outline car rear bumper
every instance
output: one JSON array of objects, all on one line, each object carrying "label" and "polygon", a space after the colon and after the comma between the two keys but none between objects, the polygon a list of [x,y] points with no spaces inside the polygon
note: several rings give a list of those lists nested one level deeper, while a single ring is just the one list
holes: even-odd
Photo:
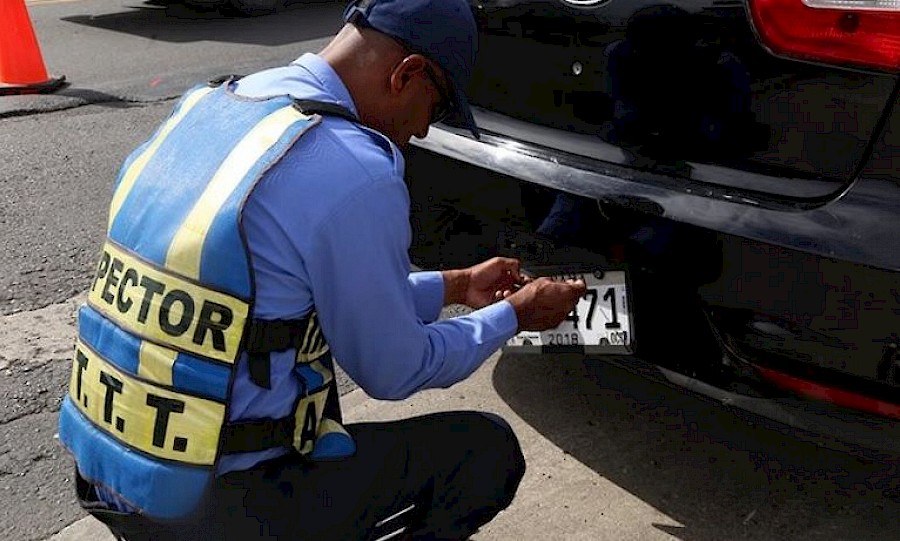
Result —
[{"label": "car rear bumper", "polygon": [[432,127],[427,138],[412,140],[413,147],[490,171],[548,188],[597,200],[622,198],[660,207],[662,216],[668,219],[819,256],[886,269],[900,270],[900,251],[881,246],[881,239],[895,238],[893,222],[900,211],[900,183],[871,180],[859,181],[836,201],[818,201],[772,197],[761,193],[619,166],[485,132],[478,141],[459,129],[438,125]]},{"label": "car rear bumper", "polygon": [[793,396],[763,397],[746,395],[727,390],[686,375],[648,362],[638,357],[608,357],[603,360],[660,383],[679,387],[696,396],[713,401],[722,406],[730,409],[750,422],[767,426],[820,446],[877,460],[890,460],[900,458],[900,422],[887,418],[863,413],[835,406],[826,402],[815,401]]}]

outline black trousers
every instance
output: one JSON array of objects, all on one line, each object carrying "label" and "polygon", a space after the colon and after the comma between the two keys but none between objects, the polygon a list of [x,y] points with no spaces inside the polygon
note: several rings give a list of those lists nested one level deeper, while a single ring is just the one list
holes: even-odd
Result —
[{"label": "black trousers", "polygon": [[357,444],[357,453],[351,458],[328,462],[314,462],[292,455],[264,463],[253,470],[229,473],[219,478],[211,492],[208,505],[192,520],[177,524],[154,523],[141,516],[112,512],[91,500],[90,491],[83,483],[79,493],[83,506],[110,528],[114,534],[127,541],[197,540],[352,540],[405,539],[438,540],[465,539],[511,503],[526,468],[518,440],[509,425],[496,415],[476,412],[446,412],[392,422],[347,425]]}]

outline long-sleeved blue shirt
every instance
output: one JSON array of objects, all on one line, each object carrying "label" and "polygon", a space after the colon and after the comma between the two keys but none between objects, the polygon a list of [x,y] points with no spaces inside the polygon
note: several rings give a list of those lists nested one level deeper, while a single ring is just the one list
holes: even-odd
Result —
[{"label": "long-sleeved blue shirt", "polygon": [[[330,115],[316,128],[305,134],[275,166],[265,173],[246,203],[243,220],[257,285],[253,316],[266,319],[300,318],[315,309],[336,362],[367,394],[380,399],[402,399],[422,389],[448,387],[464,379],[516,332],[517,320],[512,306],[504,300],[461,317],[436,322],[443,303],[444,285],[440,272],[412,272],[408,252],[410,243],[409,196],[404,180],[404,161],[399,149],[379,133]],[[253,74],[238,81],[235,93],[251,97],[283,95],[336,103],[357,114],[351,96],[335,71],[322,58],[308,53],[289,65]],[[284,392],[293,397],[299,387],[291,352],[272,353],[271,390],[251,383],[246,362],[239,363],[230,412],[231,421],[290,415],[293,402],[284,400]],[[248,468],[263,459],[283,454],[283,449],[224,458],[219,473]]]},{"label": "long-sleeved blue shirt", "polygon": [[[384,399],[402,399],[422,389],[448,387],[468,377],[491,354],[515,333],[518,323],[512,306],[504,300],[461,317],[435,322],[443,305],[444,285],[440,272],[410,272],[408,253],[410,242],[409,197],[404,180],[404,160],[398,148],[382,135],[338,117],[324,117],[322,124],[304,135],[279,162],[266,172],[247,200],[242,218],[255,276],[254,317],[266,319],[297,319],[315,310],[335,360],[356,383],[371,396]],[[253,74],[238,81],[235,93],[251,97],[283,95],[336,103],[357,114],[349,92],[333,69],[322,58],[308,53],[290,65]],[[271,354],[271,389],[260,388],[250,380],[246,353],[239,363],[228,417],[232,421],[290,416],[294,398],[301,388],[292,351]],[[218,474],[250,468],[261,461],[285,454],[287,449],[272,449],[261,452],[224,456],[218,467]],[[108,490],[98,486],[99,497],[120,511],[134,510]]]}]

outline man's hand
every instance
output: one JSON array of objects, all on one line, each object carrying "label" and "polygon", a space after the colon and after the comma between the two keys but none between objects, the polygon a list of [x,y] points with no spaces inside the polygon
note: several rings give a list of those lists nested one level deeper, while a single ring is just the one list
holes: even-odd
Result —
[{"label": "man's hand", "polygon": [[507,295],[517,288],[527,283],[528,279],[520,274],[519,260],[511,258],[496,257],[477,265],[464,269],[443,272],[445,284],[445,304],[464,304],[475,309],[481,308],[493,303]]},{"label": "man's hand", "polygon": [[586,284],[581,280],[553,281],[548,278],[537,278],[513,293],[504,295],[506,300],[512,305],[517,315],[519,326],[518,331],[541,331],[554,328],[559,325],[574,308],[578,301],[586,292]]},{"label": "man's hand", "polygon": [[586,285],[582,280],[555,281],[545,278],[532,279],[521,274],[519,260],[511,258],[496,257],[480,264],[464,269],[443,271],[445,286],[445,304],[463,304],[478,309],[502,299],[508,300],[515,310],[519,325],[518,330],[541,331],[557,327],[574,308],[578,301],[586,292]]}]

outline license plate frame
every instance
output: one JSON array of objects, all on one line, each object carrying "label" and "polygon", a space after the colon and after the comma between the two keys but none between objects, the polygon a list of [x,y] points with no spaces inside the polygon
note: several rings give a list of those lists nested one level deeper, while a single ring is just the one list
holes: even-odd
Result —
[{"label": "license plate frame", "polygon": [[525,273],[531,276],[545,276],[560,280],[572,278],[583,278],[588,288],[587,294],[579,300],[574,311],[556,328],[542,332],[522,331],[509,340],[502,348],[505,353],[567,353],[572,352],[595,355],[633,355],[635,350],[634,318],[632,296],[632,286],[627,268],[622,267],[573,271],[569,269],[554,268],[528,269]]}]

